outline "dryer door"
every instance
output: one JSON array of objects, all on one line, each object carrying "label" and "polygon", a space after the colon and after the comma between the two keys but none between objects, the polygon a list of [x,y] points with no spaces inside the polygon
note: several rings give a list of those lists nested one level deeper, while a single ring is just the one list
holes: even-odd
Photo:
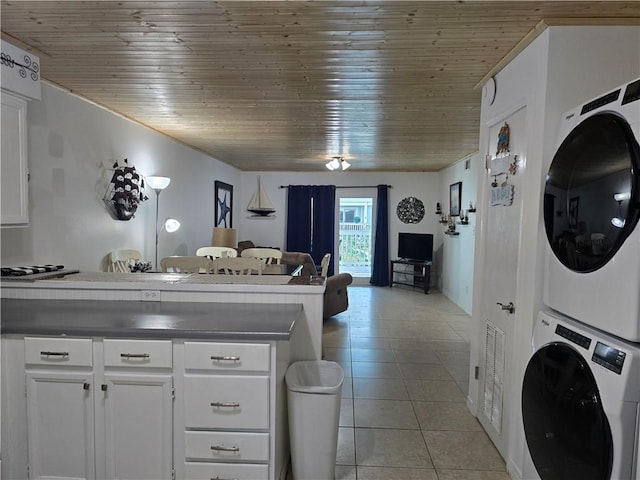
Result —
[{"label": "dryer door", "polygon": [[538,350],[529,361],[523,381],[522,406],[525,435],[533,462],[542,480],[564,480],[573,478],[584,480],[606,480],[610,478],[613,458],[613,446],[610,426],[602,406],[597,385],[587,362],[573,347],[563,343],[552,343]]},{"label": "dryer door", "polygon": [[640,149],[631,128],[625,119],[616,113],[606,112],[592,115],[576,126],[562,143],[553,159],[547,176],[544,201],[544,215],[547,238],[556,257],[567,267],[578,272],[590,272],[599,269],[613,257],[638,222],[640,194],[638,180],[640,169]]}]

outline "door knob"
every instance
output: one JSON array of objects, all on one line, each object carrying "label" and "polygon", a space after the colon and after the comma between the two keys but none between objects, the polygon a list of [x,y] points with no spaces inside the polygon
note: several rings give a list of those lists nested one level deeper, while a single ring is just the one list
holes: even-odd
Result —
[{"label": "door knob", "polygon": [[505,304],[498,302],[495,304],[500,305],[502,311],[508,311],[509,314],[513,314],[515,310],[515,308],[513,302],[509,302],[508,304]]}]

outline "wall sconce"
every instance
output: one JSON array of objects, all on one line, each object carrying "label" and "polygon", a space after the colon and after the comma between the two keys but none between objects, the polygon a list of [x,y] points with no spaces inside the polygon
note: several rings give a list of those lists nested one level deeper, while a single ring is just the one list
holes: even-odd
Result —
[{"label": "wall sconce", "polygon": [[614,194],[614,199],[618,204],[618,209],[617,216],[612,218],[611,221],[612,225],[618,228],[623,228],[625,224],[625,220],[622,215],[621,209],[621,205],[622,201],[627,200],[631,198],[630,192],[622,192]]},{"label": "wall sconce", "polygon": [[346,170],[352,165],[349,163],[341,157],[340,156],[336,156],[332,158],[332,160],[325,164],[326,168],[331,171],[340,169],[342,170]]}]

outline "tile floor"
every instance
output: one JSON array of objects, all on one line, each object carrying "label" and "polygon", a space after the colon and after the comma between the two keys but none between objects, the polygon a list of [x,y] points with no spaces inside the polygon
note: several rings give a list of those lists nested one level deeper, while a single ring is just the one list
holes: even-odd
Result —
[{"label": "tile floor", "polygon": [[339,362],[345,371],[339,433],[336,480],[508,480],[504,462],[476,419],[466,408],[468,384],[470,317],[438,291],[425,295],[417,289],[359,286],[349,286],[350,309],[324,323],[323,348],[325,359]]}]

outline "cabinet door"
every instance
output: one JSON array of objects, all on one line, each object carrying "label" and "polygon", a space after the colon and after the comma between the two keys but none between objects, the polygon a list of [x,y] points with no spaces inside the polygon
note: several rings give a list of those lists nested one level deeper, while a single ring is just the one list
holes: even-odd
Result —
[{"label": "cabinet door", "polygon": [[1,172],[0,178],[1,186],[0,217],[3,225],[12,225],[16,226],[28,224],[27,138],[26,125],[27,101],[21,98],[2,92],[1,97],[1,134],[2,138],[0,162]]},{"label": "cabinet door", "polygon": [[105,409],[106,455],[106,471],[108,479],[171,479],[172,465],[172,375],[149,374],[145,375],[104,374],[106,388],[103,392]]},{"label": "cabinet door", "polygon": [[29,469],[31,479],[55,478],[60,479],[95,479],[94,440],[93,377],[91,373],[74,373],[58,371],[52,372],[26,372]]}]

